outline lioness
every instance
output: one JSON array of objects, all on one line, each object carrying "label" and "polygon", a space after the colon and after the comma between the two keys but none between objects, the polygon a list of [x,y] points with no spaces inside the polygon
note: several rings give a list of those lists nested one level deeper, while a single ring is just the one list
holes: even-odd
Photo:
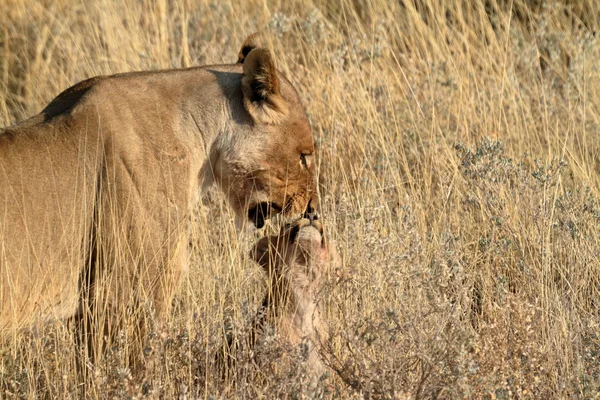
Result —
[{"label": "lioness", "polygon": [[0,130],[0,332],[29,325],[35,321],[63,319],[83,314],[109,315],[121,322],[130,321],[132,306],[151,305],[160,319],[168,313],[172,297],[186,269],[188,239],[185,230],[190,208],[197,202],[201,189],[216,183],[224,192],[238,219],[248,219],[260,228],[272,213],[295,215],[303,212],[315,194],[314,140],[305,112],[295,89],[277,70],[269,49],[257,47],[254,35],[243,44],[238,63],[165,71],[129,73],[91,78],[64,91],[39,114],[19,124]]},{"label": "lioness", "polygon": [[338,268],[341,262],[335,247],[328,242],[323,234],[322,226],[318,220],[304,218],[285,228],[280,235],[264,237],[255,245],[252,256],[267,272],[269,281],[266,295],[254,321],[249,340],[249,345],[254,346],[266,323],[277,326],[277,333],[280,339],[294,346],[304,345],[307,366],[310,373],[314,378],[320,377],[326,370],[323,362],[316,347],[320,342],[327,339],[328,333],[327,324],[322,322],[318,298],[323,285],[324,276],[329,267]]}]

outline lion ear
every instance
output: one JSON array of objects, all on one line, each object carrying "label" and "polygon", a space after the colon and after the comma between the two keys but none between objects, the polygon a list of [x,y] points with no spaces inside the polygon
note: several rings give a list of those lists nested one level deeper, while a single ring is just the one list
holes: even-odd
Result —
[{"label": "lion ear", "polygon": [[272,56],[269,50],[262,48],[255,48],[248,53],[243,62],[243,71],[242,88],[244,96],[244,104],[248,112],[256,122],[271,124],[275,124],[281,122],[287,114],[288,109],[287,105],[280,92],[280,83]]},{"label": "lion ear", "polygon": [[252,50],[261,46],[259,45],[261,37],[260,32],[255,32],[246,38],[242,45],[242,46],[238,54],[238,59],[237,63],[243,64],[245,59]]}]

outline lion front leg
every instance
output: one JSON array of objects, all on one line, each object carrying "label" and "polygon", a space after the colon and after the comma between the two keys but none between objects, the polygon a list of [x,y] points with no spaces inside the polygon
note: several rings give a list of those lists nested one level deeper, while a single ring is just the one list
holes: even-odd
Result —
[{"label": "lion front leg", "polygon": [[172,302],[187,268],[187,240],[177,232],[170,232],[178,235],[178,239],[166,237],[140,240],[140,236],[115,238],[117,243],[112,241],[99,244],[98,256],[93,266],[92,273],[86,283],[80,314],[78,320],[80,336],[85,338],[88,355],[93,363],[109,349],[117,349],[122,358],[121,362],[130,366],[133,372],[144,366],[145,357],[144,351],[150,332],[164,332],[170,316]]},{"label": "lion front leg", "polygon": [[153,327],[162,328],[168,320],[172,300],[179,287],[187,265],[187,247],[186,228],[189,191],[183,179],[175,179],[186,174],[185,165],[170,165],[167,178],[163,169],[153,170],[153,164],[138,174],[133,173],[136,169],[125,164],[127,160],[113,159],[114,164],[105,171],[98,197],[93,232],[93,260],[90,264],[88,280],[84,282],[84,309],[88,316],[93,346],[91,354],[94,358],[112,345],[116,345],[124,356],[122,362],[136,368],[144,363],[144,345]]},{"label": "lion front leg", "polygon": [[151,331],[163,332],[170,317],[172,301],[180,286],[183,275],[186,269],[187,254],[186,249],[187,241],[179,230],[167,230],[168,234],[157,235],[156,232],[165,232],[157,226],[153,235],[144,235],[128,238],[126,252],[120,256],[121,261],[114,264],[106,278],[104,296],[108,296],[97,305],[105,304],[111,315],[108,320],[114,322],[113,335],[118,332],[126,337],[129,362],[136,368],[144,358],[143,349]]}]

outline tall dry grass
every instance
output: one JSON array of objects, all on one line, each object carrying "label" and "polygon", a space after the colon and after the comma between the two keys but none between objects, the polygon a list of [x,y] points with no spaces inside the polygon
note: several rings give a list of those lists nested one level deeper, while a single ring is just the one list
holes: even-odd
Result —
[{"label": "tall dry grass", "polygon": [[143,378],[132,377],[123,357],[125,343],[117,342],[87,376],[76,375],[78,354],[68,324],[37,327],[0,348],[0,398],[96,398],[145,396],[219,398],[333,397],[394,398],[596,398],[600,390],[600,173],[600,47],[595,33],[600,27],[600,7],[595,0],[552,1],[516,0],[472,2],[465,0],[424,1],[344,0],[334,3],[321,0],[258,2],[164,0],[70,1],[0,0],[0,125],[12,124],[36,113],[63,89],[93,75],[233,62],[245,35],[264,28],[280,69],[295,83],[305,104],[319,147],[321,200],[328,232],[336,241],[345,263],[341,276],[332,274],[322,296],[333,334],[322,350],[334,373],[316,389],[308,384],[300,350],[283,364],[276,362],[282,350],[273,336],[264,340],[259,350],[272,355],[273,365],[257,367],[249,354],[240,352],[235,381],[223,382],[214,362],[225,333],[243,333],[264,291],[264,277],[246,255],[253,235],[236,233],[230,214],[219,193],[209,193],[194,218],[192,267],[166,332],[151,333],[146,350],[148,368]]}]

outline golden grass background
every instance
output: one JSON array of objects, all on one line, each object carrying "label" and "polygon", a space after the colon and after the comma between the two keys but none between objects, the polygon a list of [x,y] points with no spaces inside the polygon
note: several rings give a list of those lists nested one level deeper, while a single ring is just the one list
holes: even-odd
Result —
[{"label": "golden grass background", "polygon": [[272,364],[261,369],[241,355],[235,382],[222,382],[213,362],[225,331],[241,332],[258,305],[264,289],[263,273],[246,257],[253,234],[235,231],[230,213],[218,192],[210,192],[194,217],[192,266],[167,330],[149,336],[147,373],[142,378],[132,377],[124,361],[122,344],[117,343],[87,377],[76,374],[77,352],[68,323],[36,328],[0,347],[0,398],[121,398],[138,397],[227,398],[334,397],[381,398],[597,398],[600,391],[600,212],[599,191],[600,109],[600,49],[596,33],[600,26],[600,6],[593,0],[392,1],[377,0],[204,1],[179,0],[69,1],[0,0],[0,126],[13,124],[38,112],[63,89],[93,75],[233,62],[245,36],[264,29],[280,70],[297,86],[310,118],[319,149],[319,178],[324,220],[345,261],[341,275],[332,272],[322,297],[332,328],[332,338],[322,351],[335,372],[317,388],[309,387],[300,355],[278,364],[279,346],[268,339],[259,351],[272,352]]}]

